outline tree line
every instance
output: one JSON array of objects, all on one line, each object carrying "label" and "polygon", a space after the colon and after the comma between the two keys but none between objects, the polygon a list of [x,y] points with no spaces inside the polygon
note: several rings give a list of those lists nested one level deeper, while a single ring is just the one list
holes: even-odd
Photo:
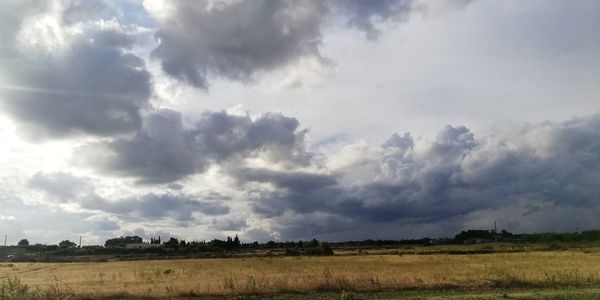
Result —
[{"label": "tree line", "polygon": [[[498,231],[492,230],[465,230],[451,238],[430,239],[432,238],[394,240],[370,239],[358,241],[329,242],[321,242],[316,239],[293,241],[241,242],[238,236],[228,237],[224,240],[216,239],[208,241],[190,241],[182,240],[172,237],[163,242],[160,237],[151,237],[148,243],[145,243],[143,238],[138,236],[123,236],[106,240],[103,246],[83,246],[78,253],[92,254],[120,253],[129,251],[136,252],[142,251],[146,252],[165,253],[176,251],[180,253],[213,252],[225,252],[249,250],[261,250],[284,249],[288,255],[303,254],[325,255],[333,253],[331,248],[358,247],[390,247],[408,245],[459,244],[497,242],[532,243],[549,243],[596,242],[600,241],[600,230],[592,230],[570,233],[551,233],[514,234],[505,230]],[[27,239],[21,239],[16,246],[41,251],[57,251],[57,253],[74,253],[71,249],[80,249],[75,242],[64,240],[57,245],[43,245],[39,244],[31,245]],[[135,248],[127,245],[150,245],[152,246]]]}]

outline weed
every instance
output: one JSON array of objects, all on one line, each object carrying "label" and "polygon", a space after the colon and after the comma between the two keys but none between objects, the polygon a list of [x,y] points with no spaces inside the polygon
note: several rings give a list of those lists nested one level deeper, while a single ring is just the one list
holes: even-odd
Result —
[{"label": "weed", "polygon": [[173,271],[175,270],[168,268],[170,269],[165,269],[163,272],[164,275],[168,275],[175,272]]},{"label": "weed", "polygon": [[0,280],[0,299],[21,299],[25,298],[29,293],[30,289],[28,285],[23,283],[20,279],[16,278],[5,277]]},{"label": "weed", "polygon": [[167,294],[168,295],[172,297],[176,295],[176,288],[172,285],[167,285],[169,286],[165,286],[165,287]]},{"label": "weed", "polygon": [[66,283],[60,280],[59,280],[57,276],[54,276],[54,280],[51,282],[50,286],[46,292],[47,296],[47,298],[56,299],[65,299],[70,297],[74,295],[75,294],[72,288]]},{"label": "weed", "polygon": [[340,299],[343,300],[353,300],[355,299],[353,293],[345,290],[343,290],[340,295]]},{"label": "weed", "polygon": [[247,279],[246,283],[246,287],[248,290],[255,291],[257,287],[256,280],[254,277],[255,276],[249,276]]},{"label": "weed", "polygon": [[223,286],[226,290],[235,290],[235,283],[233,279],[230,274],[230,276],[229,277],[225,277],[224,279]]}]

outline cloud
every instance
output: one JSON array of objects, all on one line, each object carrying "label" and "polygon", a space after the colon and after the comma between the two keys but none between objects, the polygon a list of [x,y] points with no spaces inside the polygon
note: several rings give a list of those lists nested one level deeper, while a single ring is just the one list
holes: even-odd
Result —
[{"label": "cloud", "polygon": [[110,19],[114,16],[118,9],[113,1],[105,0],[90,1],[80,0],[72,0],[70,1],[64,1],[64,6],[62,15],[63,21],[67,24],[82,22],[85,22],[89,20],[102,19]]},{"label": "cloud", "polygon": [[345,17],[348,26],[352,27],[365,32],[367,38],[372,40],[376,39],[382,32],[375,26],[379,23],[391,21],[399,21],[408,18],[413,7],[413,0],[377,0],[373,1],[365,0],[337,0],[333,2],[335,8],[339,9],[339,14]]},{"label": "cloud", "polygon": [[64,202],[69,200],[75,198],[89,194],[93,188],[87,179],[71,175],[71,174],[61,172],[55,173],[49,173],[37,172],[29,181],[29,186],[35,189],[42,190],[56,198],[60,202]]},{"label": "cloud", "polygon": [[160,27],[156,34],[160,44],[153,52],[153,56],[161,61],[164,71],[197,87],[207,88],[209,78],[220,77],[247,82],[254,80],[259,73],[282,67],[306,57],[313,57],[324,60],[319,51],[318,47],[321,42],[321,25],[327,10],[326,2],[313,0],[303,1],[286,1],[253,0],[251,1],[184,1],[152,3],[145,2],[146,8],[157,17]]},{"label": "cloud", "polygon": [[60,241],[68,239],[74,241],[81,235],[85,236],[86,243],[94,243],[99,242],[99,236],[104,235],[107,230],[115,230],[119,228],[118,224],[102,217],[87,213],[67,211],[57,207],[40,204],[31,204],[24,202],[21,198],[0,196],[0,204],[2,207],[2,214],[9,217],[0,218],[0,225],[8,235],[8,244],[15,244],[21,239],[26,238],[32,243],[46,243],[55,244]]},{"label": "cloud", "polygon": [[229,207],[223,203],[214,201],[203,201],[194,196],[179,194],[181,195],[167,193],[165,194],[155,194],[151,193],[138,197],[131,197],[110,201],[102,198],[86,199],[80,200],[80,204],[85,208],[99,210],[119,216],[125,217],[129,217],[146,221],[158,220],[166,218],[170,218],[176,221],[194,221],[194,212],[198,212],[207,215],[224,215],[229,213]]},{"label": "cloud", "polygon": [[[337,238],[362,238],[368,233],[360,228],[379,228],[386,226],[405,228],[419,224],[430,226],[443,223],[449,228],[461,228],[469,224],[491,224],[497,216],[515,229],[525,230],[529,228],[564,229],[543,216],[547,213],[577,220],[574,212],[583,207],[595,212],[600,209],[595,197],[600,191],[596,183],[600,176],[600,115],[557,123],[546,123],[525,126],[513,131],[478,138],[465,127],[445,126],[434,140],[414,139],[409,135],[394,135],[380,146],[373,147],[378,155],[365,159],[372,172],[351,182],[341,180],[352,168],[340,170],[340,174],[333,170],[331,174],[302,173],[294,171],[275,171],[263,169],[240,169],[231,175],[248,188],[248,198],[254,213],[269,221],[283,238],[301,238],[343,232],[346,236]],[[597,221],[586,219],[587,226],[600,226]]]},{"label": "cloud", "polygon": [[311,156],[304,147],[306,130],[298,130],[299,122],[294,118],[286,117],[277,113],[270,113],[254,118],[247,115],[242,116],[230,114],[226,112],[206,112],[189,128],[184,128],[180,113],[171,110],[163,109],[148,116],[142,129],[137,132],[134,137],[118,139],[110,142],[90,144],[79,151],[86,163],[108,173],[137,178],[140,183],[162,183],[171,182],[193,174],[204,172],[211,164],[261,155],[272,163],[307,164]]},{"label": "cloud", "polygon": [[[51,202],[77,204],[80,208],[88,210],[96,210],[126,219],[137,219],[145,221],[169,218],[178,221],[194,221],[193,213],[198,212],[206,215],[215,216],[225,215],[229,213],[229,207],[224,203],[229,198],[213,194],[204,197],[177,192],[155,193],[148,193],[138,196],[121,197],[113,199],[99,195],[95,189],[91,178],[80,177],[65,173],[36,173],[29,181],[30,186],[43,192],[50,197]],[[105,226],[112,226],[110,222],[95,219],[97,223]]]},{"label": "cloud", "polygon": [[208,228],[214,230],[219,231],[239,231],[244,228],[248,226],[246,220],[237,218],[238,219],[227,219],[221,220],[213,219],[212,224]]},{"label": "cloud", "polygon": [[381,35],[382,31],[379,27],[384,24],[406,22],[413,15],[428,15],[437,14],[464,7],[474,0],[330,0],[335,16],[340,17],[345,20],[347,26],[364,32],[368,40],[375,40]]},{"label": "cloud", "polygon": [[[524,126],[479,137],[464,126],[444,126],[433,139],[415,138],[409,133],[395,134],[379,145],[362,145],[365,151],[350,151],[344,154],[344,164],[329,164],[306,157],[286,168],[279,168],[270,163],[260,166],[224,162],[237,156],[244,158],[263,151],[271,142],[276,149],[304,149],[298,153],[307,153],[295,134],[298,125],[296,120],[269,114],[253,118],[220,112],[208,112],[189,128],[184,128],[180,116],[172,111],[164,110],[149,119],[156,123],[143,126],[143,133],[157,140],[149,144],[137,144],[138,137],[123,140],[136,146],[131,151],[176,144],[171,138],[179,139],[185,136],[195,143],[181,144],[182,149],[189,146],[205,146],[185,150],[204,155],[203,161],[227,166],[221,169],[222,175],[235,179],[232,190],[246,202],[248,209],[243,216],[232,214],[228,201],[234,199],[210,192],[204,196],[183,193],[182,189],[109,199],[99,196],[89,185],[89,180],[64,173],[36,173],[30,181],[30,185],[51,195],[61,203],[76,203],[83,209],[105,213],[123,220],[142,222],[168,220],[187,224],[198,221],[196,213],[208,216],[218,216],[206,228],[210,230],[239,231],[283,239],[346,239],[416,237],[425,234],[446,235],[465,228],[480,228],[499,220],[506,229],[520,231],[543,230],[565,230],[571,227],[594,227],[600,224],[589,212],[600,212],[596,197],[600,191],[596,183],[600,176],[600,114],[558,123],[548,122]],[[190,159],[176,151],[161,151],[169,160]],[[271,139],[262,140],[260,135],[250,134],[256,126]],[[274,138],[273,126],[285,129],[281,139]],[[108,228],[117,226],[109,221],[98,220],[97,225]],[[143,173],[134,173],[139,178],[154,178],[155,173]],[[285,160],[296,157],[285,151]],[[556,225],[555,218],[569,220]],[[187,171],[166,178],[184,176]],[[119,152],[114,152],[119,157],[128,157]],[[585,211],[585,217],[576,217]],[[204,145],[210,140],[211,147]],[[189,172],[202,172],[198,169]]]},{"label": "cloud", "polygon": [[7,45],[0,53],[2,83],[0,87],[1,106],[3,111],[18,121],[31,137],[59,137],[82,133],[103,136],[128,132],[140,127],[141,121],[141,111],[147,107],[151,89],[151,76],[145,69],[143,60],[131,51],[138,33],[135,28],[126,28],[112,21],[94,20],[84,23],[64,24],[61,2],[54,2],[48,10],[28,9],[15,5],[17,16],[4,21],[10,29],[2,33],[2,44]]},{"label": "cloud", "polygon": [[145,1],[144,6],[160,25],[156,35],[159,44],[151,55],[160,61],[163,70],[168,74],[200,88],[207,88],[211,79],[222,78],[244,82],[252,82],[266,72],[284,68],[304,60],[311,59],[323,66],[332,65],[332,60],[322,55],[320,49],[323,39],[322,33],[331,20],[339,18],[343,19],[346,26],[364,31],[368,39],[376,39],[382,31],[377,26],[384,23],[405,21],[412,13],[435,12],[465,5],[471,1],[465,0],[448,1],[444,6],[439,1],[417,0],[338,0],[320,1],[316,0],[298,1],[287,0],[279,1],[262,0],[216,1],[204,0],[199,1],[187,0],[183,1]]},{"label": "cloud", "polygon": [[16,39],[16,35],[20,27],[23,18],[29,14],[33,14],[45,10],[49,4],[47,2],[31,0],[27,1],[4,1],[0,3],[0,20],[2,26],[0,26],[0,40],[4,42],[0,46],[0,53],[4,55],[10,54],[14,49],[14,45],[8,41],[13,41]]}]

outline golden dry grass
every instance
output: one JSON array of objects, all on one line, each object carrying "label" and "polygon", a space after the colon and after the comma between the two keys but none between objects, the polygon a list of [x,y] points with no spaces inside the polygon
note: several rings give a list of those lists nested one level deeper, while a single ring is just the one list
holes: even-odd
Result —
[{"label": "golden dry grass", "polygon": [[585,253],[578,251],[558,251],[554,252],[529,252],[479,255],[389,255],[317,257],[291,257],[224,259],[134,261],[119,261],[99,263],[0,263],[0,277],[16,277],[31,286],[38,286],[43,289],[58,285],[80,297],[88,295],[98,296],[123,294],[155,297],[189,295],[205,295],[299,293],[330,290],[375,291],[408,288],[430,289],[456,287],[476,289],[498,287],[552,287],[559,286],[600,287],[600,252]]}]

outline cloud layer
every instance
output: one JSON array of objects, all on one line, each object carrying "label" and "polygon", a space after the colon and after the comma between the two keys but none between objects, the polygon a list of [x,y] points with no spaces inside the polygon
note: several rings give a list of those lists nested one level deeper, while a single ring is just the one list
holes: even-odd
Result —
[{"label": "cloud layer", "polygon": [[[0,207],[0,224],[10,232],[44,238],[44,221],[53,237],[73,226],[73,233],[102,238],[127,232],[158,233],[190,238],[210,238],[231,233],[258,239],[347,239],[412,237],[448,235],[465,228],[485,228],[495,221],[513,231],[569,230],[598,227],[600,164],[600,118],[597,114],[558,122],[568,117],[598,110],[598,3],[553,1],[526,2],[407,0],[282,0],[82,1],[76,0],[0,1],[0,166]],[[318,77],[319,85],[298,86],[306,78]],[[257,115],[239,112],[240,101]],[[408,127],[413,133],[387,134]],[[313,73],[329,74],[323,79]]]}]

